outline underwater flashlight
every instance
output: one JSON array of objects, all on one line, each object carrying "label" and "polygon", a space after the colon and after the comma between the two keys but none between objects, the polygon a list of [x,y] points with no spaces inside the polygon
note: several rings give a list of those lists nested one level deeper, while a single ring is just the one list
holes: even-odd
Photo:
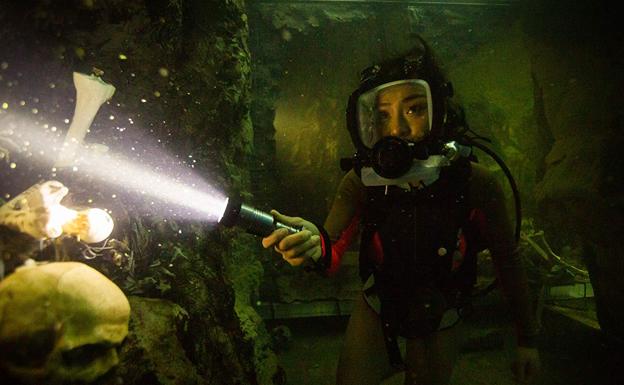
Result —
[{"label": "underwater flashlight", "polygon": [[265,237],[269,235],[277,229],[284,228],[288,230],[291,234],[301,231],[303,227],[290,226],[277,221],[272,215],[242,203],[241,198],[228,198],[224,213],[219,223],[227,227],[237,226],[243,228],[249,233],[259,236]]}]

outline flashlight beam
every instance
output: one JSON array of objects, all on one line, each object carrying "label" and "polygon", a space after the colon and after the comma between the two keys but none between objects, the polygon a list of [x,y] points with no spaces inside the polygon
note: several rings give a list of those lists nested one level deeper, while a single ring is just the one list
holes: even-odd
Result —
[{"label": "flashlight beam", "polygon": [[[108,185],[118,186],[124,191],[129,191],[146,198],[151,198],[165,204],[185,209],[184,217],[215,222],[223,215],[227,202],[225,196],[199,176],[193,174],[189,168],[181,166],[175,167],[179,162],[172,159],[170,163],[161,161],[171,158],[161,153],[159,164],[164,165],[161,169],[153,164],[141,165],[141,158],[131,159],[109,151],[104,153],[93,146],[80,145],[76,150],[76,156],[70,166],[64,169],[73,170],[79,176],[89,177]],[[50,166],[57,161],[59,152],[64,148],[60,132],[42,128],[40,124],[36,124],[19,116],[5,116],[4,126],[0,131],[0,144],[11,143],[11,148],[5,156],[18,155],[34,163]],[[149,151],[151,155],[158,155],[158,150]],[[52,169],[53,172],[58,171],[57,167]]]},{"label": "flashlight beam", "polygon": [[170,204],[189,209],[202,214],[207,219],[218,221],[222,216],[227,202],[226,198],[196,177],[197,183],[202,186],[199,188],[185,184],[174,178],[169,177],[151,169],[139,166],[127,159],[111,153],[99,154],[88,152],[77,158],[77,170],[86,175],[108,183],[122,187],[127,190],[132,190],[138,194],[148,196]]}]

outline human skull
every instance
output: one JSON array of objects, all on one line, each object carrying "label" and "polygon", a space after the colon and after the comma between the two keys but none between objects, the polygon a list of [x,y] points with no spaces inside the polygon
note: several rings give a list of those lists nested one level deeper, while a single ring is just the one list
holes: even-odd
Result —
[{"label": "human skull", "polygon": [[44,383],[91,382],[108,371],[119,362],[116,349],[127,335],[130,307],[127,298],[115,284],[96,270],[84,264],[76,262],[58,262],[21,268],[0,282],[0,365],[9,374],[23,381],[31,383]]}]

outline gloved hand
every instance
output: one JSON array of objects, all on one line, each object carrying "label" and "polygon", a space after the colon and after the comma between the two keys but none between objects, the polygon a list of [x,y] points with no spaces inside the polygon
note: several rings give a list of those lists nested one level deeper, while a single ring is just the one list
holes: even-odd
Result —
[{"label": "gloved hand", "polygon": [[284,260],[293,266],[298,266],[310,259],[316,261],[322,256],[320,233],[316,225],[299,217],[292,217],[281,214],[275,210],[271,210],[271,213],[278,221],[288,225],[304,227],[302,231],[290,235],[287,229],[278,229],[268,236],[262,239],[262,243],[265,248],[273,246],[276,251],[281,254]]},{"label": "gloved hand", "polygon": [[521,384],[528,384],[535,379],[540,370],[540,361],[538,349],[533,348],[518,346],[516,352],[516,358],[512,365],[512,371],[513,371],[516,383]]}]

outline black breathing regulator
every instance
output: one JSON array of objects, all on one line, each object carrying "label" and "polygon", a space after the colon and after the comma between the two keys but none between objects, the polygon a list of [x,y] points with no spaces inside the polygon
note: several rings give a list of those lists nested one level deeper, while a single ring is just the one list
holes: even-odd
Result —
[{"label": "black breathing regulator", "polygon": [[372,149],[364,151],[358,151],[353,157],[341,159],[341,167],[343,171],[347,171],[353,168],[360,171],[363,167],[370,167],[380,176],[390,179],[398,178],[407,173],[413,165],[414,160],[426,160],[432,155],[443,155],[452,162],[456,160],[460,157],[469,157],[472,153],[470,146],[462,145],[455,141],[451,141],[443,143],[433,143],[426,141],[417,143],[405,140],[401,138],[392,136],[388,136],[381,139],[374,145]]}]

